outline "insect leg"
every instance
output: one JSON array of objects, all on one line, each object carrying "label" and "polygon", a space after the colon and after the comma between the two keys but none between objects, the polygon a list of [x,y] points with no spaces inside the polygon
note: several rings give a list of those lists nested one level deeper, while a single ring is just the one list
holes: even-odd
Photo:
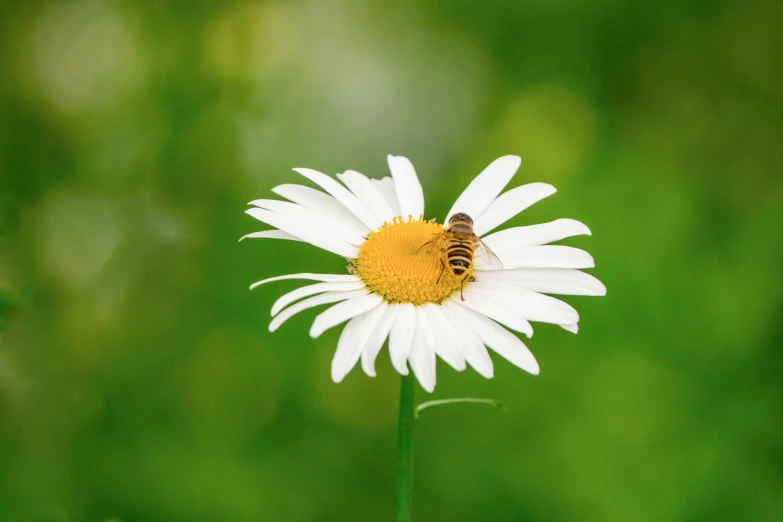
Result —
[{"label": "insect leg", "polygon": [[442,267],[437,280],[435,284],[439,284],[439,281],[445,269],[445,264],[442,258],[440,260]]}]

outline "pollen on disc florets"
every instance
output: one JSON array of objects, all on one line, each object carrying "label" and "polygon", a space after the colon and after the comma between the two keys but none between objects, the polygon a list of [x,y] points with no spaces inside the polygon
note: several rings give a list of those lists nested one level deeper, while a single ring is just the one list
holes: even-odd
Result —
[{"label": "pollen on disc florets", "polygon": [[442,225],[423,220],[423,215],[416,219],[409,216],[407,222],[400,217],[394,218],[391,223],[385,222],[383,227],[369,234],[366,241],[360,246],[355,268],[357,274],[371,290],[380,295],[388,302],[404,303],[408,302],[418,305],[429,303],[439,303],[460,288],[461,278],[455,276],[446,264],[446,257],[439,244],[430,249],[421,247],[444,231]]}]

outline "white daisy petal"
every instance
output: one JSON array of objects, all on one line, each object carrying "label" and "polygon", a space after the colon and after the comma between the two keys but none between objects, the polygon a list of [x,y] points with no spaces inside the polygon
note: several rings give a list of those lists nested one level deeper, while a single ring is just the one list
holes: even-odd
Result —
[{"label": "white daisy petal", "polygon": [[341,174],[336,175],[351,191],[361,201],[362,201],[373,214],[381,223],[385,221],[391,222],[397,215],[377,188],[367,177],[356,171],[349,170]]},{"label": "white daisy petal", "polygon": [[575,269],[559,268],[521,268],[509,270],[476,272],[477,281],[488,281],[506,284],[515,284],[532,291],[551,294],[597,296],[606,295],[606,288],[602,282],[593,276]]},{"label": "white daisy petal", "polygon": [[331,213],[325,213],[316,211],[298,204],[282,201],[274,200],[260,199],[250,202],[251,205],[283,215],[292,218],[325,234],[336,238],[356,246],[361,245],[365,240],[365,236],[352,231],[350,227],[346,226],[342,220],[334,217]]},{"label": "white daisy petal", "polygon": [[302,298],[328,291],[345,291],[356,290],[366,287],[362,281],[341,281],[339,282],[323,282],[298,288],[280,297],[273,305],[271,311],[271,315],[274,316],[284,308],[290,304]]},{"label": "white daisy petal", "polygon": [[410,366],[423,389],[430,393],[434,390],[436,379],[436,364],[434,348],[429,337],[433,334],[426,332],[429,326],[427,321],[420,309],[417,308],[416,327],[409,357]]},{"label": "white daisy petal", "polygon": [[394,180],[390,177],[387,176],[379,180],[377,179],[372,179],[371,181],[378,191],[384,198],[389,206],[392,210],[393,217],[401,216],[400,204],[397,198]]},{"label": "white daisy petal", "polygon": [[467,327],[462,322],[461,318],[450,309],[459,305],[447,299],[440,307],[441,311],[459,336],[466,360],[478,373],[486,378],[492,378],[494,375],[493,363],[482,341]]},{"label": "white daisy petal", "polygon": [[572,333],[577,334],[578,332],[578,324],[570,324],[568,325],[558,325],[562,328]]},{"label": "white daisy petal", "polygon": [[273,192],[293,202],[322,213],[331,215],[335,218],[342,220],[345,226],[350,227],[352,231],[360,235],[365,236],[369,233],[370,229],[342,204],[332,196],[308,186],[292,184],[283,184],[272,189]]},{"label": "white daisy petal", "polygon": [[298,241],[302,241],[303,240],[286,232],[279,230],[265,230],[267,231],[262,231],[251,233],[241,237],[239,241],[250,238],[265,238],[282,239]]},{"label": "white daisy petal", "polygon": [[294,168],[293,170],[304,176],[320,186],[343,205],[371,230],[375,230],[382,225],[362,202],[346,188],[332,178],[323,173],[307,168]]},{"label": "white daisy petal", "polygon": [[513,364],[534,375],[539,374],[539,366],[533,355],[523,342],[513,334],[489,318],[464,307],[452,307],[452,309],[470,329],[490,348]]},{"label": "white daisy petal", "polygon": [[[465,291],[471,290],[468,295],[480,294],[493,301],[499,306],[506,306],[530,321],[543,322],[555,324],[572,324],[578,322],[579,318],[578,312],[568,304],[558,299],[518,287],[510,287],[506,284],[494,282],[486,282],[474,281]],[[470,298],[466,295],[466,302]]]},{"label": "white daisy petal", "polygon": [[480,215],[495,199],[510,181],[521,164],[521,159],[517,156],[509,155],[498,158],[488,166],[472,181],[455,202],[443,223],[447,223],[454,213],[463,212],[474,218]]},{"label": "white daisy petal", "polygon": [[431,328],[435,335],[434,348],[437,355],[441,357],[444,361],[458,371],[463,371],[466,367],[466,360],[463,353],[462,344],[459,337],[444,315],[439,306],[431,303],[420,306],[419,308],[424,314]]},{"label": "white daisy petal", "polygon": [[387,159],[389,168],[395,183],[395,192],[400,205],[400,214],[403,219],[407,219],[410,215],[414,220],[424,214],[424,197],[421,185],[414,168],[410,161],[406,158],[402,156],[398,156],[388,155]]},{"label": "white daisy petal", "polygon": [[483,292],[474,284],[470,284],[464,290],[465,302],[456,294],[450,298],[459,305],[464,306],[485,315],[511,329],[518,332],[523,333],[529,338],[533,336],[533,328],[522,312],[518,309],[514,307],[508,306],[508,302],[497,298],[497,294],[492,292]]},{"label": "white daisy petal", "polygon": [[383,300],[378,294],[366,294],[337,304],[328,309],[317,316],[310,330],[310,336],[317,339],[323,332],[375,307],[379,305]]},{"label": "white daisy petal", "polygon": [[305,241],[325,250],[350,259],[355,259],[358,255],[358,247],[350,244],[345,241],[326,235],[314,228],[304,224],[296,219],[259,208],[246,209],[246,213],[263,222],[300,238]]},{"label": "white daisy petal", "polygon": [[270,323],[269,328],[270,332],[274,332],[286,321],[298,313],[305,310],[319,305],[354,299],[367,295],[367,291],[364,289],[344,292],[331,291],[305,299],[287,308],[278,314]]},{"label": "white daisy petal", "polygon": [[389,351],[392,364],[400,375],[408,375],[408,368],[406,363],[409,356],[416,326],[416,314],[414,305],[410,303],[402,303],[398,305],[398,312],[390,331],[389,338]]},{"label": "white daisy petal", "polygon": [[549,223],[505,229],[482,238],[487,245],[494,250],[501,250],[524,246],[537,246],[561,240],[565,238],[580,235],[591,235],[589,228],[580,222],[572,219],[559,219]]},{"label": "white daisy petal", "polygon": [[[501,261],[505,270],[519,268],[573,268],[578,269],[594,267],[594,261],[591,255],[583,250],[561,245],[546,245],[542,246],[534,246],[518,247],[494,252]],[[487,259],[483,257],[476,257],[474,266],[477,271],[497,269],[488,263]]]},{"label": "white daisy petal", "polygon": [[297,279],[330,282],[355,282],[360,280],[357,276],[348,274],[343,275],[337,274],[326,274],[304,273],[297,274],[290,274],[268,278],[254,283],[250,286],[250,290],[267,283],[283,280]]},{"label": "white daisy petal", "polygon": [[556,189],[551,185],[544,183],[533,183],[516,187],[502,194],[493,201],[481,214],[474,218],[474,228],[477,235],[482,236],[518,214],[535,203],[555,193]]},{"label": "white daisy petal", "polygon": [[371,377],[376,377],[375,366],[375,361],[386,339],[389,335],[391,328],[395,321],[399,308],[398,304],[389,304],[387,307],[383,316],[367,341],[361,355],[362,368],[367,375]]},{"label": "white daisy petal", "polygon": [[337,383],[341,382],[347,374],[356,364],[367,342],[387,308],[386,303],[382,302],[370,311],[365,312],[350,319],[340,336],[335,354],[332,361],[331,370],[332,380]]}]

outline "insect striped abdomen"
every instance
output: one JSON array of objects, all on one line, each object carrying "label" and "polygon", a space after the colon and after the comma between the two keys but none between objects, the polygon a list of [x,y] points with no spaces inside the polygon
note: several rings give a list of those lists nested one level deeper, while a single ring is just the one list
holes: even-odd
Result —
[{"label": "insect striped abdomen", "polygon": [[459,213],[452,216],[448,226],[447,251],[447,256],[448,264],[453,273],[459,277],[467,274],[472,267],[474,254],[473,241],[474,233],[472,225],[472,219],[465,214]]},{"label": "insect striped abdomen", "polygon": [[454,240],[449,242],[447,249],[447,255],[448,263],[455,275],[460,276],[471,268],[473,256],[473,249],[470,243],[458,240]]},{"label": "insect striped abdomen", "polygon": [[455,275],[460,276],[464,274],[470,268],[471,264],[470,260],[463,257],[457,258],[449,258],[449,265],[451,269]]},{"label": "insect striped abdomen", "polygon": [[502,263],[481,240],[475,233],[473,227],[473,219],[468,215],[462,212],[453,214],[443,232],[424,244],[419,250],[425,247],[432,249],[437,245],[441,251],[446,253],[446,259],[441,258],[442,269],[437,281],[439,281],[447,265],[450,271],[460,279],[460,296],[464,300],[462,292],[465,283],[469,278],[473,263],[476,250],[481,254],[487,255],[490,265],[502,267]]}]

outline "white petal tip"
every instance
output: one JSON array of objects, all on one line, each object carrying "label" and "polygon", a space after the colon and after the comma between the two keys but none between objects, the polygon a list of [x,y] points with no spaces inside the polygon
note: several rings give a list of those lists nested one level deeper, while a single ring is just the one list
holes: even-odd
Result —
[{"label": "white petal tip", "polygon": [[309,335],[314,339],[318,337],[323,331],[320,327],[319,322],[317,319],[316,320],[311,327],[309,331]]},{"label": "white petal tip", "polygon": [[474,367],[474,369],[480,376],[485,378],[488,379],[492,379],[494,376],[494,368],[492,368],[492,367],[488,369],[486,368],[478,369]]},{"label": "white petal tip", "polygon": [[538,361],[532,360],[529,364],[521,368],[525,371],[531,374],[532,375],[539,375],[540,371],[540,368],[537,362]]},{"label": "white petal tip", "polygon": [[409,162],[408,158],[404,156],[397,156],[390,154],[387,157],[387,162],[390,163],[401,161]]},{"label": "white petal tip", "polygon": [[409,369],[407,368],[407,364],[406,366],[400,367],[399,368],[395,366],[395,368],[400,375],[407,376],[409,375]]},{"label": "white petal tip", "polygon": [[591,230],[583,223],[579,221],[573,219],[567,218],[563,218],[552,222],[563,227],[570,229],[570,233],[569,236],[584,235],[592,236]]},{"label": "white petal tip", "polygon": [[566,324],[560,325],[563,329],[574,334],[578,334],[578,323],[574,323],[572,324]]},{"label": "white petal tip", "polygon": [[522,158],[520,156],[514,155],[505,155],[507,156],[503,156],[498,160],[503,160],[508,162],[510,166],[515,164],[514,170],[518,169],[522,162]]},{"label": "white petal tip", "polygon": [[306,177],[310,176],[314,173],[319,173],[313,169],[307,168],[303,168],[297,167],[299,168],[293,168],[292,170]]},{"label": "white petal tip", "polygon": [[248,238],[253,238],[258,237],[257,234],[258,233],[250,233],[252,234],[247,234],[239,238],[238,242],[240,242]]},{"label": "white petal tip", "polygon": [[367,376],[370,377],[376,377],[376,372],[374,366],[375,365],[370,365],[362,356],[361,365],[362,369]]}]

